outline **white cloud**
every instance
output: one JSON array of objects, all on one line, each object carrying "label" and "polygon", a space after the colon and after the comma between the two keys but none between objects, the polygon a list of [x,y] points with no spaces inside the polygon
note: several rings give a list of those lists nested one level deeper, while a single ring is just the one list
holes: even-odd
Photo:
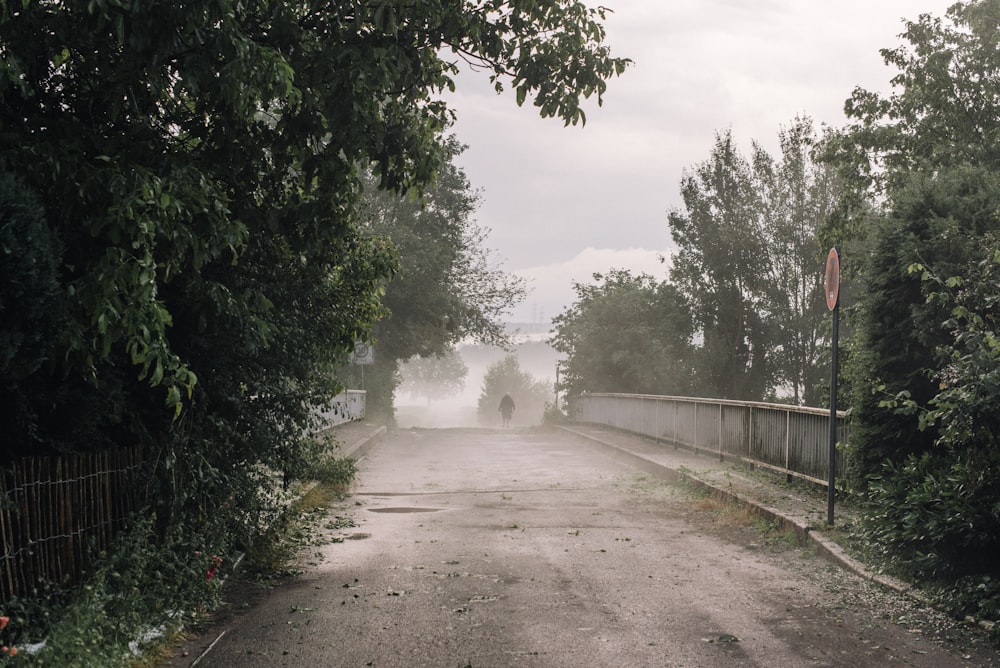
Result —
[{"label": "white cloud", "polygon": [[667,280],[669,267],[669,257],[666,262],[660,261],[669,251],[637,248],[615,249],[599,249],[587,247],[568,260],[524,269],[514,272],[528,281],[531,292],[525,302],[514,309],[511,321],[528,323],[545,322],[562,312],[576,300],[573,284],[594,284],[594,273],[606,274],[613,269],[626,269],[634,274],[647,273],[659,280]]},{"label": "white cloud", "polygon": [[[667,211],[682,205],[678,188],[683,172],[708,158],[717,132],[728,129],[746,151],[754,139],[769,150],[776,151],[777,133],[798,115],[810,115],[817,124],[844,125],[843,105],[856,85],[885,92],[895,71],[885,66],[878,49],[901,45],[902,17],[916,18],[921,11],[941,15],[953,0],[842,0],[836,3],[810,0],[600,0],[614,10],[605,24],[612,54],[635,59],[625,76],[609,81],[603,108],[588,100],[586,127],[565,127],[556,119],[540,119],[529,101],[519,109],[511,93],[495,96],[485,73],[464,73],[457,79],[458,92],[448,98],[460,117],[454,131],[471,148],[458,159],[474,187],[483,189],[483,206],[476,215],[480,224],[492,230],[488,242],[509,270],[537,274],[536,291],[517,312],[531,321],[532,314],[556,315],[573,298],[568,276],[559,278],[556,267],[573,265],[590,251],[670,248]],[[549,283],[566,280],[558,296],[550,295]],[[572,279],[589,280],[590,268],[573,274]],[[611,261],[592,268],[604,272],[615,263]]]}]

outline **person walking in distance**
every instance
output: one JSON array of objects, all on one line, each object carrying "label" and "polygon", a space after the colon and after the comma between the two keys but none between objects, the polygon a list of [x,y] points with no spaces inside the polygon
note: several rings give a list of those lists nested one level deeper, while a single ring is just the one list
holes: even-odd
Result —
[{"label": "person walking in distance", "polygon": [[513,400],[509,394],[505,393],[500,402],[498,411],[501,413],[504,428],[505,427],[509,426],[512,415],[515,409],[515,405]]}]

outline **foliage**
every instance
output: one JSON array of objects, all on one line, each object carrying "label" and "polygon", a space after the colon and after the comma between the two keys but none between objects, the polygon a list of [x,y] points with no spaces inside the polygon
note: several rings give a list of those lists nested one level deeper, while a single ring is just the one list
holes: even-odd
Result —
[{"label": "foliage", "polygon": [[62,253],[61,244],[45,222],[43,206],[21,181],[0,168],[0,285],[4,286],[0,298],[0,411],[12,455],[22,451],[17,445],[30,439],[30,435],[39,428],[37,412],[31,407],[31,395],[39,389],[30,386],[37,372],[48,364],[67,307],[60,297],[61,289],[58,264]]},{"label": "foliage", "polygon": [[[225,548],[246,545],[278,508],[274,484],[306,473],[318,446],[311,436],[316,406],[326,404],[341,386],[334,374],[357,340],[370,340],[373,324],[385,315],[386,282],[399,267],[394,248],[362,226],[358,210],[367,168],[376,175],[376,187],[399,194],[422,191],[448,165],[454,150],[443,134],[454,116],[442,98],[463,61],[488,70],[498,90],[510,85],[519,104],[531,98],[541,114],[582,123],[581,98],[605,93],[607,79],[622,72],[628,61],[610,56],[601,23],[606,12],[572,0],[545,3],[467,2],[375,3],[243,2],[135,3],[97,0],[84,3],[6,3],[0,7],[0,218],[3,326],[0,332],[2,423],[10,438],[2,455],[84,452],[141,442],[149,449],[150,529],[133,535],[165,550],[210,529]],[[135,558],[156,582],[182,572],[147,559]],[[86,594],[95,611],[114,603],[103,580]],[[68,644],[88,645],[81,608],[78,629],[64,631]],[[484,324],[465,311],[455,333]],[[92,640],[105,633],[120,640],[117,628],[97,627]],[[111,582],[127,571],[111,569],[100,576]],[[470,247],[480,240],[472,233],[459,237]]]},{"label": "foliage", "polygon": [[900,465],[888,460],[883,473],[872,481],[870,493],[878,510],[868,524],[875,545],[889,549],[900,565],[918,576],[952,580],[963,576],[1000,575],[1000,393],[1000,299],[995,288],[1000,277],[1000,238],[991,234],[985,257],[946,279],[929,266],[915,263],[909,270],[921,278],[928,304],[936,305],[950,316],[938,325],[945,339],[934,351],[941,364],[929,375],[936,388],[926,403],[919,402],[908,389],[883,402],[883,406],[915,424],[933,442],[924,452],[910,453]]},{"label": "foliage", "polygon": [[499,420],[499,404],[504,394],[510,394],[515,403],[512,424],[541,424],[545,407],[552,397],[552,389],[549,383],[537,380],[529,373],[521,369],[518,359],[515,355],[507,355],[504,359],[492,364],[486,371],[477,405],[477,412],[480,422],[487,424],[496,424]]},{"label": "foliage", "polygon": [[916,421],[883,402],[905,390],[918,405],[925,405],[939,390],[935,378],[942,365],[936,350],[949,341],[950,333],[940,325],[950,317],[948,308],[938,300],[926,300],[920,275],[908,270],[915,263],[924,263],[946,276],[962,276],[968,259],[979,255],[984,233],[997,227],[1000,204],[1000,179],[993,173],[971,168],[945,170],[931,177],[914,175],[906,189],[896,192],[894,213],[874,226],[871,236],[871,249],[864,275],[866,289],[860,300],[850,368],[851,384],[857,394],[852,401],[855,411],[849,460],[856,482],[863,486],[865,475],[878,472],[884,460],[900,463],[910,454],[920,455],[930,450],[936,437],[934,430],[920,430]]},{"label": "foliage", "polygon": [[557,389],[571,396],[586,392],[623,392],[677,395],[689,392],[693,387],[693,357],[691,317],[685,301],[673,285],[658,282],[647,274],[634,275],[626,270],[612,270],[607,275],[595,274],[593,286],[575,283],[576,301],[565,311],[553,318],[554,332],[551,345],[566,357],[560,364],[561,375]]},{"label": "foliage", "polygon": [[668,224],[676,248],[670,278],[690,306],[697,339],[701,339],[697,369],[704,392],[720,398],[762,400],[783,385],[791,389],[793,402],[815,401],[822,382],[820,368],[827,338],[822,301],[823,255],[819,241],[825,219],[831,211],[839,188],[834,172],[814,158],[815,133],[810,118],[799,118],[779,132],[780,158],[774,159],[755,141],[751,160],[742,155],[730,131],[719,133],[709,158],[685,173],[680,186],[685,208],[669,212]]},{"label": "foliage", "polygon": [[1000,225],[1000,125],[997,120],[1000,103],[992,93],[1000,84],[1000,5],[990,0],[954,4],[943,19],[926,15],[905,23],[904,45],[881,51],[886,63],[898,69],[889,97],[857,88],[845,107],[853,122],[828,140],[827,149],[848,186],[839,210],[841,230],[867,255],[861,263],[864,288],[857,313],[848,366],[854,415],[849,460],[853,480],[874,502],[864,527],[873,550],[907,574],[939,581],[954,613],[995,616],[1000,598],[995,564],[1000,563],[1000,490],[997,452],[996,329],[996,231]]},{"label": "foliage", "polygon": [[400,390],[418,396],[426,397],[428,402],[453,395],[464,388],[468,369],[455,347],[451,346],[444,354],[427,357],[413,357],[402,366]]},{"label": "foliage", "polygon": [[769,344],[774,334],[764,316],[767,286],[759,265],[766,252],[762,223],[763,208],[758,190],[754,187],[751,164],[740,153],[730,131],[718,134],[710,158],[682,176],[681,190],[685,211],[674,210],[668,215],[671,236],[678,249],[673,258],[671,280],[690,303],[696,330],[702,338],[698,367],[705,387],[713,396],[730,399],[761,399],[774,384],[773,351]]},{"label": "foliage", "polygon": [[853,123],[828,141],[828,149],[849,186],[844,195],[851,200],[867,197],[873,206],[859,208],[848,203],[840,208],[856,215],[843,221],[845,232],[860,240],[869,256],[861,263],[865,288],[854,324],[858,336],[851,343],[848,370],[855,414],[850,465],[856,482],[863,487],[866,475],[878,474],[884,459],[900,465],[910,453],[919,456],[931,448],[935,435],[930,431],[920,432],[915,421],[881,403],[905,390],[917,404],[925,405],[937,391],[931,377],[940,366],[933,353],[947,338],[938,325],[949,316],[939,304],[925,301],[919,278],[906,272],[911,263],[923,263],[946,275],[959,275],[969,259],[976,256],[983,234],[997,226],[999,147],[995,96],[982,94],[1000,85],[997,45],[1000,9],[995,2],[976,1],[952,6],[944,19],[926,15],[905,23],[905,45],[881,51],[886,62],[900,71],[892,80],[894,92],[886,97],[858,88],[845,107]]},{"label": "foliage", "polygon": [[905,29],[901,36],[908,43],[880,51],[885,62],[899,71],[891,80],[895,92],[886,97],[858,87],[844,105],[846,114],[853,120],[828,147],[855,190],[864,190],[878,202],[885,202],[894,190],[905,186],[908,173],[970,165],[997,168],[1000,164],[1000,130],[996,121],[1000,114],[1000,99],[990,94],[1000,83],[1000,7],[992,0],[973,0],[952,5],[944,18],[922,13],[916,21],[904,21]]},{"label": "foliage", "polygon": [[[419,199],[378,191],[370,181],[363,200],[361,222],[367,234],[388,239],[399,256],[399,271],[386,286],[383,300],[389,315],[376,324],[373,334],[377,343],[375,363],[365,371],[369,378],[367,407],[370,415],[391,415],[393,395],[402,379],[399,373],[400,363],[415,356],[428,358],[443,355],[460,340],[469,339],[492,345],[505,345],[509,341],[500,319],[526,293],[523,280],[502,270],[485,244],[488,231],[478,226],[473,217],[479,203],[479,193],[473,190],[463,171],[450,161],[443,166],[437,179]],[[452,138],[447,145],[453,161],[464,148]]]},{"label": "foliage", "polygon": [[810,118],[800,116],[778,133],[780,156],[774,159],[755,142],[753,151],[754,177],[765,210],[762,227],[766,239],[765,252],[758,263],[758,271],[764,273],[769,284],[766,311],[775,323],[773,345],[779,350],[774,359],[775,381],[790,390],[792,403],[813,406],[822,406],[828,382],[830,333],[828,313],[823,295],[825,278],[824,266],[827,249],[819,243],[840,194],[840,181],[834,169],[817,160],[817,148],[824,138],[817,138]]},{"label": "foliage", "polygon": [[882,475],[872,480],[870,495],[875,502],[871,513],[866,519],[871,547],[875,553],[890,554],[892,564],[917,577],[944,579],[987,573],[995,575],[1000,546],[997,531],[1000,521],[994,508],[997,501],[996,486],[1000,470],[996,455],[986,449],[961,453],[939,452],[911,455],[901,464],[886,463]]},{"label": "foliage", "polygon": [[[270,374],[265,393],[249,387],[256,374],[237,368],[261,352],[330,356],[348,349],[378,314],[376,285],[392,271],[381,249],[356,235],[351,216],[359,193],[357,163],[371,161],[383,187],[401,192],[427,184],[449,155],[440,135],[452,115],[440,98],[463,60],[488,69],[499,90],[509,79],[519,103],[532,96],[541,113],[575,123],[583,120],[578,98],[604,93],[606,79],[623,71],[628,61],[611,57],[601,24],[605,12],[568,1],[541,6],[459,2],[318,8],[294,3],[202,3],[176,7],[99,2],[7,5],[0,16],[3,45],[0,84],[3,160],[45,204],[45,221],[66,250],[62,262],[63,291],[72,306],[52,356],[61,366],[50,375],[84,380],[73,390],[118,397],[110,412],[130,438],[146,439],[172,428],[160,405],[164,398],[175,415],[192,403],[203,404],[211,420],[225,408],[246,418],[251,398],[274,397],[303,384],[292,370]],[[298,323],[318,304],[327,305],[337,324],[323,348],[300,347]],[[217,385],[196,398],[191,392],[208,375],[218,376]],[[319,293],[290,291],[318,278]],[[218,370],[217,355],[232,350],[231,365]],[[284,280],[298,266],[302,284]],[[160,402],[149,399],[149,388],[160,388]],[[44,433],[32,445],[44,448]],[[456,60],[441,59],[450,49]]]},{"label": "foliage", "polygon": [[[436,134],[448,120],[447,108],[433,95],[451,87],[457,62],[441,61],[439,46],[491,71],[498,87],[511,77],[520,103],[532,94],[543,115],[557,115],[570,124],[583,120],[577,99],[605,91],[605,79],[623,70],[627,62],[610,57],[599,21],[605,10],[590,10],[575,2],[535,5],[444,3],[313,8],[292,3],[265,5],[224,2],[172,8],[97,2],[87,4],[6,6],[3,16],[4,50],[5,153],[11,165],[45,196],[52,223],[68,230],[67,219],[89,221],[83,232],[98,231],[88,249],[95,259],[75,270],[82,306],[100,323],[93,341],[83,340],[83,330],[72,335],[83,363],[92,364],[120,343],[134,352],[139,367],[170,362],[169,349],[158,350],[171,319],[155,288],[173,276],[202,267],[224,254],[230,260],[260,225],[282,226],[282,207],[297,207],[304,234],[319,232],[329,222],[318,205],[335,205],[334,213],[352,202],[355,159],[367,156],[376,161],[382,184],[399,190],[428,181],[444,155]],[[90,285],[85,269],[104,269],[105,289]],[[141,317],[151,331],[134,341],[130,329]],[[116,286],[131,302],[112,297]]]},{"label": "foliage", "polygon": [[357,466],[355,460],[348,457],[324,457],[310,473],[310,477],[321,483],[342,491],[346,490],[350,483],[354,478],[357,472]]},{"label": "foliage", "polygon": [[138,520],[128,532],[120,535],[104,561],[92,572],[85,585],[71,594],[70,601],[55,608],[15,602],[20,611],[15,620],[24,630],[19,639],[23,655],[31,645],[30,666],[65,666],[122,665],[142,647],[142,636],[155,629],[175,629],[217,602],[221,582],[220,566],[225,564],[208,543],[199,544],[197,538],[172,535],[157,548],[152,547],[153,524],[146,520]]}]

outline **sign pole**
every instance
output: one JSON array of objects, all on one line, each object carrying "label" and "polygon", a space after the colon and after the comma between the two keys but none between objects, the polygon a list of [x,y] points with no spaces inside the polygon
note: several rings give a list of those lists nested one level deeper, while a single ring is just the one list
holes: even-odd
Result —
[{"label": "sign pole", "polygon": [[827,259],[825,289],[827,306],[832,312],[833,319],[832,336],[832,365],[830,393],[829,442],[828,484],[828,511],[827,524],[832,527],[834,523],[834,509],[835,485],[837,429],[837,389],[839,334],[839,292],[840,276],[839,249],[835,247],[830,250]]}]

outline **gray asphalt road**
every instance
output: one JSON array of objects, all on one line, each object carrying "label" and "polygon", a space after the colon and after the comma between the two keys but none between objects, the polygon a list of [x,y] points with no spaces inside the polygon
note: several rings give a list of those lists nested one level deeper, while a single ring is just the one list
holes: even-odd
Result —
[{"label": "gray asphalt road", "polygon": [[978,665],[975,658],[949,653],[944,646],[862,605],[845,606],[844,591],[857,581],[799,548],[773,551],[744,529],[720,530],[685,491],[614,462],[598,447],[557,430],[400,430],[384,438],[361,463],[355,495],[331,510],[333,516],[352,517],[358,526],[331,530],[342,542],[312,548],[302,555],[305,573],[273,591],[213,635],[224,632],[199,667],[290,666],[578,667],[583,666],[881,666],[885,663],[918,666]]}]

